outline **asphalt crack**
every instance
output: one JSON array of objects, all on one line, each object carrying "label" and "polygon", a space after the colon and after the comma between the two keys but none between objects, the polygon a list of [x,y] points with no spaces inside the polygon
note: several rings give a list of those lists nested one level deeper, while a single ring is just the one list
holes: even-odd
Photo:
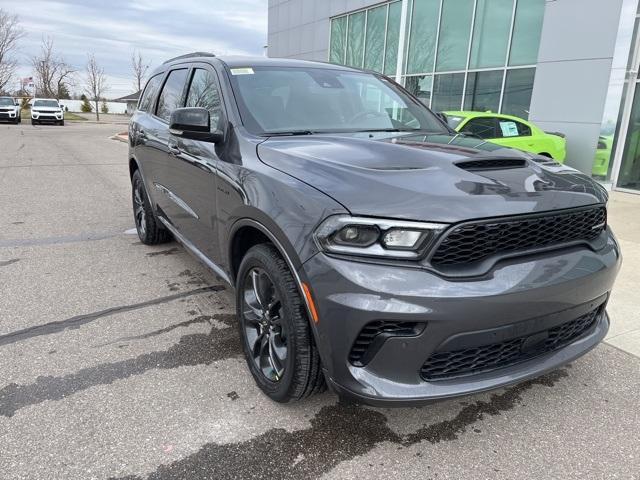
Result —
[{"label": "asphalt crack", "polygon": [[432,443],[455,440],[469,428],[486,417],[503,414],[521,403],[523,393],[537,385],[550,387],[568,374],[562,369],[506,389],[501,393],[492,394],[489,401],[478,401],[465,407],[452,419],[425,426],[412,434],[402,435],[395,432],[388,426],[386,416],[379,411],[350,404],[339,404],[323,407],[311,421],[309,428],[293,431],[277,427],[249,440],[228,444],[209,443],[203,446],[196,453],[167,465],[162,465],[146,477],[134,476],[121,477],[120,480],[137,480],[218,479],[264,479],[317,478],[341,463],[366,454],[381,443],[390,442],[402,448],[410,447],[425,441]]},{"label": "asphalt crack", "polygon": [[203,293],[221,291],[227,288],[222,285],[216,285],[203,287],[188,291],[174,294],[138,303],[128,305],[113,307],[100,311],[82,315],[75,316],[64,320],[55,321],[44,324],[31,327],[16,331],[0,336],[0,347],[39,336],[54,334],[69,329],[74,329],[97,320],[104,317],[120,313],[127,312],[144,308]]}]

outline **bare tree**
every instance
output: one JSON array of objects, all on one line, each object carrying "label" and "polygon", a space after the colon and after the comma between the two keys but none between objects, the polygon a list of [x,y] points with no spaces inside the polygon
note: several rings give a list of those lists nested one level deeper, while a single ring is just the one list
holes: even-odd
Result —
[{"label": "bare tree", "polygon": [[68,95],[69,87],[74,84],[74,76],[76,71],[73,67],[66,63],[62,57],[55,52],[54,47],[53,39],[49,37],[42,38],[41,50],[39,55],[32,57],[32,63],[35,73],[35,78],[36,92],[41,96],[61,98]]},{"label": "bare tree", "polygon": [[99,111],[98,104],[103,95],[108,89],[107,79],[103,69],[98,64],[93,54],[88,54],[88,62],[86,68],[86,86],[85,90],[89,99],[93,101],[95,105],[96,120],[99,121]]},{"label": "bare tree", "polygon": [[142,89],[143,85],[143,81],[148,70],[150,65],[144,61],[140,52],[138,51],[133,51],[131,58],[131,64],[134,77],[134,87],[138,93]]},{"label": "bare tree", "polygon": [[17,48],[17,42],[26,34],[20,27],[17,15],[11,15],[0,8],[0,91],[4,91],[8,84],[15,74],[17,63],[13,55]]}]

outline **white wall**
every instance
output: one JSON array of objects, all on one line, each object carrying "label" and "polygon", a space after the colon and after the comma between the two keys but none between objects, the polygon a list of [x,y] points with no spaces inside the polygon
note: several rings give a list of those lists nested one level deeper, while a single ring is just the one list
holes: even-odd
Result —
[{"label": "white wall", "polygon": [[[110,114],[126,114],[126,103],[114,102],[107,101],[107,106]],[[68,111],[73,112],[81,112],[81,106],[83,102],[80,100],[64,100],[60,100],[61,104],[68,108]],[[102,102],[99,102],[99,108],[103,107],[102,106]],[[93,102],[90,102],[93,108],[95,108]]]}]

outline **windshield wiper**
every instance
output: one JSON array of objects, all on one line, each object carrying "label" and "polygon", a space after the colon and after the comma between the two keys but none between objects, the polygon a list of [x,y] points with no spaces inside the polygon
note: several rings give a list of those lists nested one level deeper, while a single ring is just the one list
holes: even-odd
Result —
[{"label": "windshield wiper", "polygon": [[293,131],[271,132],[265,132],[264,135],[267,136],[295,136],[308,135],[312,135],[315,133],[319,133],[309,130],[291,130]]}]

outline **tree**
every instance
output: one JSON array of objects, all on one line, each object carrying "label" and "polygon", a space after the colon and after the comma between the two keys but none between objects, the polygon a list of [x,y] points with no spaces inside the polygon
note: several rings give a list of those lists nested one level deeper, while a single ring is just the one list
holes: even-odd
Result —
[{"label": "tree", "polygon": [[74,82],[75,69],[65,62],[63,58],[55,52],[53,40],[51,37],[43,37],[42,41],[40,54],[35,56],[31,59],[35,74],[34,79],[37,93],[42,96],[60,98],[68,95],[69,88]]},{"label": "tree", "polygon": [[82,100],[81,111],[85,113],[89,113],[92,112],[92,107],[86,95],[82,94],[79,99]]},{"label": "tree", "polygon": [[14,76],[16,70],[17,64],[16,60],[13,55],[17,49],[17,42],[26,34],[20,27],[17,15],[11,15],[0,8],[0,91],[5,90],[8,84]]},{"label": "tree", "polygon": [[85,90],[89,98],[93,101],[95,106],[96,120],[99,121],[99,111],[98,107],[100,99],[108,89],[107,79],[103,69],[98,64],[93,54],[88,54],[88,62],[86,68],[86,86]]},{"label": "tree", "polygon": [[138,51],[133,51],[131,58],[131,64],[134,77],[134,87],[137,92],[141,91],[143,86],[143,81],[146,74],[150,66],[149,64],[144,62],[141,53]]},{"label": "tree", "polygon": [[105,98],[103,98],[101,108],[101,112],[104,114],[108,114],[109,112],[108,106]]}]

